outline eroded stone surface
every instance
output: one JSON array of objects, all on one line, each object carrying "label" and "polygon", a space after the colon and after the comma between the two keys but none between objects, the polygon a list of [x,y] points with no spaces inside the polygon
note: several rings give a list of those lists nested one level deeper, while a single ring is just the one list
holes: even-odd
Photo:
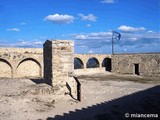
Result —
[{"label": "eroded stone surface", "polygon": [[116,73],[125,74],[136,74],[136,70],[135,66],[136,64],[138,68],[137,72],[139,75],[148,76],[160,76],[160,54],[158,53],[145,53],[143,54],[122,54],[112,55],[112,72]]},{"label": "eroded stone surface", "polygon": [[29,78],[36,77],[42,77],[43,73],[43,59],[42,55],[43,51],[42,49],[32,48],[0,48],[0,77],[9,78],[22,78],[31,77]]},{"label": "eroded stone surface", "polygon": [[[139,74],[142,75],[147,76],[145,75],[152,76],[160,76],[160,53],[146,53],[144,54],[138,53],[136,54],[122,54],[112,55],[112,56],[108,54],[74,54],[74,58],[77,58],[81,60],[83,64],[84,69],[76,69],[75,68],[74,73],[79,74],[88,73],[92,73],[105,72],[105,67],[102,67],[103,59],[107,58],[111,59],[112,68],[112,72],[116,73],[125,74],[135,74],[135,68],[134,64],[139,64]],[[43,77],[43,59],[46,55],[43,55],[43,49],[31,48],[0,48],[0,77],[7,78],[36,78]],[[62,63],[66,62],[70,53],[67,53],[67,51],[71,50],[70,46],[74,46],[72,42],[71,44],[66,41],[61,41],[57,42],[57,40],[51,43],[46,50],[47,60],[52,58],[48,56],[54,56],[55,60],[52,62],[57,65],[53,68],[58,69],[55,67],[62,68],[64,67],[64,69],[67,67],[71,69],[71,72],[73,69],[73,64],[69,66],[68,66]],[[87,68],[87,62],[90,58],[96,58],[99,64],[99,67],[95,68]],[[57,77],[58,76],[62,76],[67,74],[66,73],[62,73],[58,70],[56,71],[55,69]],[[47,52],[49,49],[55,53],[55,54],[52,55],[51,53]],[[54,67],[52,66],[49,62],[45,65]],[[56,59],[63,60],[65,61],[61,62],[56,60]],[[60,51],[63,51],[63,54],[59,54]],[[48,73],[52,72],[48,68]],[[52,47],[55,49],[50,49]],[[60,55],[55,55],[58,54]],[[55,71],[54,74],[55,76]],[[51,77],[53,76],[48,76]]]}]

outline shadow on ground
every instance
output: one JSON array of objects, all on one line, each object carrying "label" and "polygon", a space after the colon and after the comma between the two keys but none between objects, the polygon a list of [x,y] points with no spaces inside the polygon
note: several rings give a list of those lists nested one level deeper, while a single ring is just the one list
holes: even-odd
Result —
[{"label": "shadow on ground", "polygon": [[[49,117],[45,120],[124,120],[122,119],[127,120],[151,120],[157,119],[158,115],[160,119],[160,85],[157,85],[157,86],[138,92],[128,95],[124,96],[120,98],[105,102],[90,106],[86,107],[88,108],[76,109],[75,111],[71,111],[68,113],[64,113],[63,116],[57,115],[53,117]],[[131,118],[131,114],[135,114],[134,116],[138,118]],[[144,114],[143,119],[142,117],[140,118],[141,115],[139,114]],[[148,118],[147,119],[147,114],[153,114],[148,116],[150,117]],[[124,116],[126,115],[127,117]]]},{"label": "shadow on ground", "polygon": [[38,78],[34,79],[30,79],[31,81],[37,84],[39,84],[46,83],[44,79],[42,78]]}]

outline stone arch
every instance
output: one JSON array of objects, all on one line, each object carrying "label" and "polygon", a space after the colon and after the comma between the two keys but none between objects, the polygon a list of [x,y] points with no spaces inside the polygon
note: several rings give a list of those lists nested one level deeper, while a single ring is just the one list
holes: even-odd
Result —
[{"label": "stone arch", "polygon": [[87,62],[87,68],[95,68],[100,67],[99,61],[94,57],[90,58],[89,58]]},{"label": "stone arch", "polygon": [[11,65],[7,60],[0,58],[0,77],[11,78],[12,78],[13,74],[13,70]]},{"label": "stone arch", "polygon": [[28,78],[37,77],[41,77],[42,76],[41,72],[42,68],[40,63],[35,59],[31,58],[27,58],[23,60],[18,64],[17,69],[17,77]]},{"label": "stone arch", "polygon": [[106,71],[110,71],[111,72],[112,67],[111,58],[104,58],[102,62],[102,67],[106,67],[105,68]]},{"label": "stone arch", "polygon": [[76,57],[74,59],[74,69],[84,69],[84,64],[82,60],[80,58]]}]

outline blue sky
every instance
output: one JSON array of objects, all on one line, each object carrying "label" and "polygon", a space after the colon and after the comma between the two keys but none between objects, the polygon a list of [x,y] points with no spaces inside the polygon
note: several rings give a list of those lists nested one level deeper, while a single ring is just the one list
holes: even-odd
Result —
[{"label": "blue sky", "polygon": [[111,54],[111,48],[112,30],[120,32],[122,36],[120,41],[115,41],[115,53],[125,53],[148,52],[160,52],[160,0],[0,0],[0,47],[38,47],[42,48],[44,42],[48,39],[59,39],[70,40],[74,41],[75,45],[75,53],[104,53]]}]

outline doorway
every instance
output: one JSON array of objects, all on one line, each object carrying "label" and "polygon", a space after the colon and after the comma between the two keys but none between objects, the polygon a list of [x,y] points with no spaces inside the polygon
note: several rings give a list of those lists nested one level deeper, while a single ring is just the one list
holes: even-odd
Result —
[{"label": "doorway", "polygon": [[111,64],[111,58],[105,58],[102,63],[102,67],[105,67],[105,70],[111,72],[112,65]]},{"label": "doorway", "polygon": [[139,75],[140,75],[139,70],[139,64],[134,64],[134,74]]}]

